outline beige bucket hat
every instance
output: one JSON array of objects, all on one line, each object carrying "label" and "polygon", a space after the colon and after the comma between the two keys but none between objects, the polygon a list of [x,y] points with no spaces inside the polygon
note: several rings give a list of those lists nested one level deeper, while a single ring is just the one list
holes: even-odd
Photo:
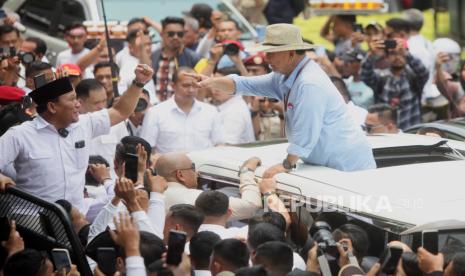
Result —
[{"label": "beige bucket hat", "polygon": [[296,50],[305,50],[314,48],[314,45],[303,42],[301,34],[299,28],[291,24],[286,24],[282,23],[280,24],[273,24],[266,27],[265,38],[263,42],[252,46],[247,48],[247,51],[252,52],[276,52]]}]

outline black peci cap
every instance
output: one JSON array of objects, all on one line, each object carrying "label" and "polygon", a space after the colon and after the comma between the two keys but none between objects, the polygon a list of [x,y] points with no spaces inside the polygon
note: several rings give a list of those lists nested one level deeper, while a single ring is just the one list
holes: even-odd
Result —
[{"label": "black peci cap", "polygon": [[62,95],[73,91],[74,89],[68,77],[57,79],[42,86],[29,93],[29,95],[33,100],[36,104],[40,105],[41,104],[45,104],[50,101]]}]

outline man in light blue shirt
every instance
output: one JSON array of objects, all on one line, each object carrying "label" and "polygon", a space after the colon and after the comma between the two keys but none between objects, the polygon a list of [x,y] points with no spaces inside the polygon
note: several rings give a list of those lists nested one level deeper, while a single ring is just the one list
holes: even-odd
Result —
[{"label": "man in light blue shirt", "polygon": [[376,168],[372,151],[367,139],[361,129],[354,124],[350,117],[344,100],[329,78],[317,64],[305,56],[305,50],[311,48],[310,44],[303,43],[299,28],[289,24],[275,24],[267,27],[265,41],[254,50],[264,52],[273,72],[266,75],[254,77],[242,77],[238,76],[217,78],[210,78],[203,76],[197,76],[199,86],[215,88],[230,92],[274,98],[284,102],[285,111],[286,134],[289,141],[288,155],[281,164],[273,166],[265,172],[264,177],[271,177],[278,173],[288,172],[294,168],[300,158],[306,163],[324,166],[344,171],[355,171]]}]

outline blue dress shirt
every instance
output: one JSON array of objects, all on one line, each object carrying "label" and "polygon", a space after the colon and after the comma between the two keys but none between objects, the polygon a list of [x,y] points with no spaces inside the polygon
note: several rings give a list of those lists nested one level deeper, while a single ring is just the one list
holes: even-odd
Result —
[{"label": "blue dress shirt", "polygon": [[[262,76],[250,77],[232,76],[235,83],[236,93],[248,95],[264,96],[284,101],[285,94],[290,93],[285,114],[285,128],[287,137],[289,141],[288,153],[299,157],[306,163],[324,166],[344,171],[355,171],[376,168],[371,146],[361,128],[356,126],[350,117],[346,104],[337,89],[323,70],[313,60],[306,63],[309,57],[305,57],[288,77],[282,74],[274,72]],[[299,76],[298,71],[305,65]]]}]

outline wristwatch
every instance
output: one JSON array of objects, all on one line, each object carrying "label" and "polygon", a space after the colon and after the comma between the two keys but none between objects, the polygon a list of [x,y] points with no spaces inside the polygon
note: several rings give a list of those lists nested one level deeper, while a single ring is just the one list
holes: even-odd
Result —
[{"label": "wristwatch", "polygon": [[135,78],[132,82],[132,85],[134,85],[139,88],[143,88],[145,85],[146,84],[142,82],[138,82]]},{"label": "wristwatch", "polygon": [[241,174],[248,172],[253,172],[255,171],[245,166],[244,166],[240,168],[238,172],[238,174],[239,178]]},{"label": "wristwatch", "polygon": [[262,200],[265,201],[266,201],[267,198],[272,195],[274,195],[277,193],[274,191],[269,191],[271,192],[266,192],[262,194]]},{"label": "wristwatch", "polygon": [[291,164],[287,158],[285,158],[282,163],[283,167],[288,171],[294,170],[296,168],[296,164]]}]

